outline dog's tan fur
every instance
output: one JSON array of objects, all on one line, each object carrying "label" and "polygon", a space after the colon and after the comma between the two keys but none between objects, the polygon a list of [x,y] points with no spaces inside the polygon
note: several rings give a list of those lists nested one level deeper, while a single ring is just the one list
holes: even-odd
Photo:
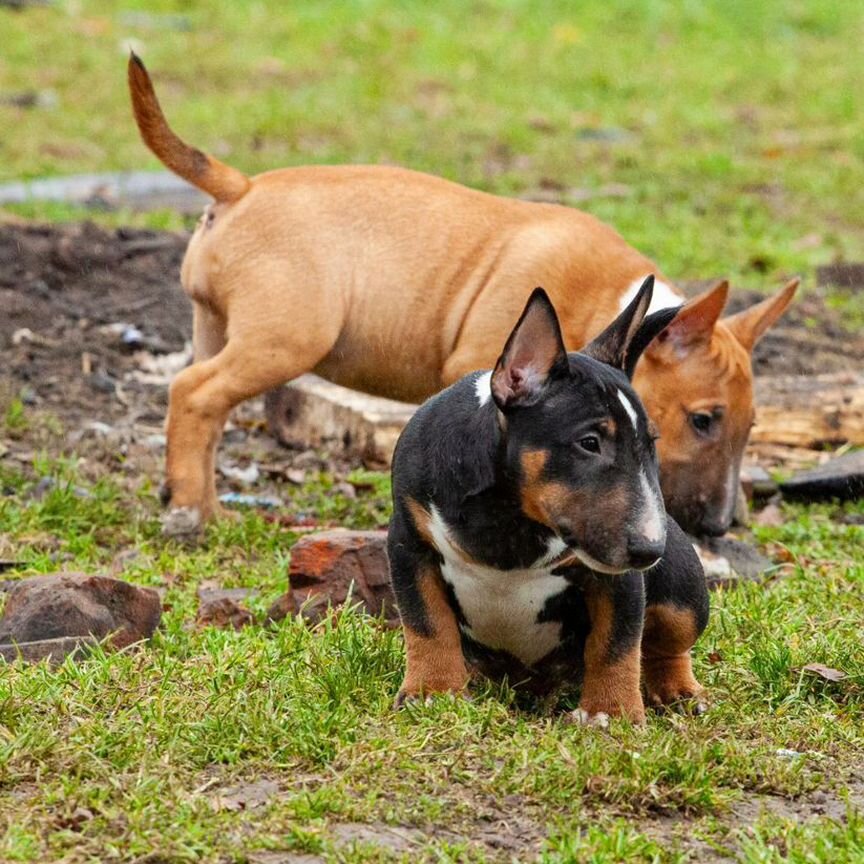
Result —
[{"label": "dog's tan fur", "polygon": [[[251,178],[183,143],[166,124],[144,65],[134,55],[129,62],[129,82],[137,124],[147,145],[171,169],[215,198],[197,227],[184,260],[181,280],[194,305],[194,364],[176,377],[171,389],[168,423],[167,486],[173,510],[186,515],[174,528],[194,528],[216,510],[214,462],[221,429],[233,405],[311,370],[348,387],[407,401],[420,401],[472,370],[491,367],[533,287],[543,285],[558,310],[568,349],[581,347],[613,320],[627,287],[650,272],[662,277],[653,263],[626,244],[616,232],[589,215],[570,208],[501,198],[423,174],[391,167],[303,167],[273,171]],[[734,434],[720,436],[729,445],[711,457],[736,467],[753,412],[748,337],[771,323],[787,306],[795,287],[791,286],[733,326],[698,315],[686,316],[671,352],[666,344],[650,349],[637,371],[636,385],[660,431],[665,493],[686,508],[717,493],[705,479],[705,458],[685,421],[693,403],[722,404],[736,420]],[[724,285],[700,299],[722,309]]]},{"label": "dog's tan fur", "polygon": [[700,697],[704,690],[694,676],[690,651],[698,637],[699,633],[693,609],[657,604],[647,606],[642,642],[642,664],[646,692],[649,704],[657,706],[670,704],[681,700]]}]

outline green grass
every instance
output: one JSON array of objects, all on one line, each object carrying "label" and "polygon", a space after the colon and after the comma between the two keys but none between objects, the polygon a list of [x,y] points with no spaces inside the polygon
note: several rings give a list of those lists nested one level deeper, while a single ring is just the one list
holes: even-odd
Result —
[{"label": "green grass", "polygon": [[[137,138],[125,88],[125,49],[132,42],[149,64],[171,121],[186,139],[249,172],[302,163],[394,162],[504,194],[528,193],[543,186],[591,191],[613,182],[630,187],[627,197],[595,197],[580,205],[612,224],[675,278],[729,275],[758,287],[831,260],[864,256],[864,137],[858,117],[864,78],[859,49],[864,39],[864,7],[856,3],[821,4],[797,0],[708,0],[702,3],[661,0],[502,2],[348,0],[341,3],[211,2],[85,0],[22,13],[0,10],[5,54],[0,61],[0,91],[52,89],[59,95],[57,108],[0,108],[0,179],[158,167]],[[180,31],[124,19],[129,10],[186,15],[191,28]],[[27,205],[25,215],[59,219],[80,214],[66,206]],[[161,213],[135,221],[175,227],[179,221]]]},{"label": "green grass", "polygon": [[[710,690],[714,708],[702,718],[654,714],[644,730],[618,723],[608,732],[573,727],[546,707],[527,712],[504,687],[482,686],[471,703],[442,699],[393,714],[389,708],[403,672],[401,635],[352,611],[312,633],[296,620],[234,632],[195,629],[196,589],[204,580],[255,589],[250,606],[259,616],[284,589],[294,533],[253,513],[213,528],[195,551],[160,540],[154,478],[93,478],[87,465],[58,457],[57,429],[11,398],[3,401],[2,437],[32,440],[39,455],[24,470],[0,460],[0,552],[20,562],[4,579],[61,569],[112,572],[165,591],[164,626],[149,647],[135,652],[96,655],[56,668],[0,666],[0,861],[252,861],[269,849],[313,853],[333,861],[476,862],[538,860],[544,864],[707,860],[712,849],[746,862],[864,861],[861,768],[864,757],[864,527],[864,506],[786,508],[783,528],[757,528],[758,538],[792,562],[772,582],[714,594],[712,622],[694,652],[697,674]],[[729,275],[758,289],[831,260],[864,256],[864,137],[860,123],[864,6],[785,0],[464,2],[363,2],[323,3],[61,0],[50,8],[0,12],[0,94],[39,88],[57,91],[57,108],[0,108],[0,180],[159,167],[137,138],[125,90],[126,48],[131,39],[151,70],[171,122],[186,139],[251,173],[282,165],[357,162],[400,163],[503,194],[528,194],[552,186],[571,202],[612,183],[627,187],[624,197],[592,197],[578,205],[611,223],[676,279]],[[293,511],[356,528],[387,524],[389,479],[369,473],[356,500],[339,495],[325,472],[286,492]],[[339,828],[351,823],[405,826],[422,831],[413,849],[392,854],[362,840],[339,842]],[[102,223],[178,228],[190,223],[173,213],[95,213]],[[263,778],[279,790],[256,809],[240,809],[229,789]],[[124,24],[124,10],[187,15],[191,30]],[[9,211],[30,218],[67,221],[85,212],[67,205],[29,204]],[[838,293],[830,299],[851,325],[864,319],[860,297]],[[484,833],[503,820],[525,847],[495,846]],[[833,684],[801,670],[813,661],[845,671],[848,678]],[[45,475],[56,481],[41,499],[31,493]],[[818,790],[828,804],[810,806]]]},{"label": "green grass", "polygon": [[[609,732],[574,727],[550,707],[522,708],[505,687],[482,685],[471,702],[440,699],[393,714],[390,707],[404,669],[401,635],[352,610],[314,631],[291,619],[271,629],[258,624],[237,633],[193,627],[197,587],[204,579],[255,589],[251,607],[259,616],[286,587],[286,564],[296,535],[252,513],[210,529],[201,548],[187,549],[159,538],[155,492],[145,483],[133,494],[109,477],[89,486],[70,463],[46,458],[21,471],[0,471],[0,525],[21,559],[13,575],[50,570],[109,570],[164,591],[164,625],[149,648],[94,657],[57,668],[0,666],[0,861],[95,860],[246,861],[255,850],[303,850],[336,861],[522,861],[554,862],[701,861],[704,848],[726,850],[744,861],[852,861],[864,854],[860,775],[854,779],[864,753],[864,589],[862,505],[784,508],[789,522],[781,529],[758,528],[759,541],[785,548],[792,563],[769,586],[751,585],[713,595],[712,622],[695,650],[697,675],[710,690],[713,708],[706,716],[652,715],[644,730],[616,721]],[[294,504],[358,527],[387,522],[388,477],[365,472],[366,486],[356,501],[336,497],[322,510],[331,479],[324,473],[297,490]],[[416,846],[397,855],[360,841],[340,844],[338,826],[355,822],[420,830]],[[522,820],[542,840],[542,851],[496,849],[477,840],[490,819]],[[787,814],[752,804],[804,800],[814,789],[826,792],[834,809],[793,823]],[[276,782],[278,791],[257,810],[235,809],[229,788],[261,778]],[[842,669],[849,677],[833,684],[801,670],[811,661]],[[42,498],[30,494],[44,475],[56,482]],[[747,820],[735,809],[748,802],[755,808]],[[859,803],[843,805],[847,787]]]}]

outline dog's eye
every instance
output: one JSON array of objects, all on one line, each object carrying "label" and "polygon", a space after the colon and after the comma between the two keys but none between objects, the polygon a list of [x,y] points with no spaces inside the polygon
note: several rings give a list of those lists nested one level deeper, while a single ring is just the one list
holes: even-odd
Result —
[{"label": "dog's eye", "polygon": [[697,433],[703,435],[707,435],[711,431],[714,420],[713,414],[703,412],[695,412],[690,414],[689,418],[692,426]]},{"label": "dog's eye", "polygon": [[587,435],[578,440],[578,444],[580,448],[590,453],[600,453],[600,441],[597,435]]}]

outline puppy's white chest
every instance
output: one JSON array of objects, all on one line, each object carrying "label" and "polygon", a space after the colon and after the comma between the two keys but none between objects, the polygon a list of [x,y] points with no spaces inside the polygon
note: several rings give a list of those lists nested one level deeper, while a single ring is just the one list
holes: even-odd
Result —
[{"label": "puppy's white chest", "polygon": [[538,620],[548,600],[564,590],[566,582],[562,577],[553,575],[549,571],[533,570],[499,571],[477,567],[467,567],[461,562],[449,562],[445,561],[441,569],[445,580],[452,586],[460,607],[467,621],[462,628],[469,637],[487,647],[506,651],[530,667],[558,646],[561,636],[561,623],[557,621],[542,621]]},{"label": "puppy's white chest", "polygon": [[454,546],[440,515],[433,510],[433,540],[443,559],[441,569],[443,578],[451,586],[467,623],[461,625],[463,632],[473,640],[489,648],[506,651],[530,667],[557,647],[561,639],[561,621],[538,621],[548,601],[566,589],[568,584],[565,578],[551,573],[551,563],[564,548],[564,544],[557,541],[551,545],[548,554],[530,568],[504,571],[467,561]]}]

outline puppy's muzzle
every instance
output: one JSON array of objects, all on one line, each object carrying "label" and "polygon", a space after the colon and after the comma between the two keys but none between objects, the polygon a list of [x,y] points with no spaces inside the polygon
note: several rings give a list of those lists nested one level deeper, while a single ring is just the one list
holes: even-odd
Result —
[{"label": "puppy's muzzle", "polygon": [[643,570],[649,568],[658,562],[665,552],[665,531],[664,536],[659,540],[650,540],[640,535],[629,535],[627,541],[627,553],[631,569]]}]

